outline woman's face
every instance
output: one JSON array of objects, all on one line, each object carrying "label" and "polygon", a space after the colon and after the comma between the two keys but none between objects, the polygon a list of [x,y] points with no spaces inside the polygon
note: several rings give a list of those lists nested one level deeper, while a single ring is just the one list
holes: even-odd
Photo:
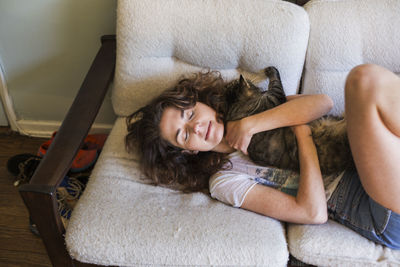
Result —
[{"label": "woman's face", "polygon": [[217,146],[221,143],[224,133],[224,123],[218,122],[216,111],[207,105],[198,101],[194,107],[184,110],[180,110],[174,107],[169,107],[165,109],[162,115],[160,123],[161,137],[168,141],[173,145],[182,149],[194,152],[201,151],[216,151]]}]

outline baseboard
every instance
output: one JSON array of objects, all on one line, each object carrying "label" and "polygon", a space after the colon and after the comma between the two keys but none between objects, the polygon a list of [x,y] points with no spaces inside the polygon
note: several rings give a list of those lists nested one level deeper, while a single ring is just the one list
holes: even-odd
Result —
[{"label": "baseboard", "polygon": [[8,121],[10,127],[13,131],[20,132],[20,130],[16,122],[16,115],[14,111],[13,103],[9,94],[5,78],[5,73],[1,58],[0,59],[0,97],[3,105],[4,111]]},{"label": "baseboard", "polygon": [[[44,121],[22,120],[18,120],[17,123],[19,127],[19,133],[25,135],[35,137],[41,137],[46,138],[51,137],[52,133],[58,130],[62,123],[58,121]],[[109,133],[111,130],[113,125],[111,124],[94,123],[91,128],[90,133]]]}]

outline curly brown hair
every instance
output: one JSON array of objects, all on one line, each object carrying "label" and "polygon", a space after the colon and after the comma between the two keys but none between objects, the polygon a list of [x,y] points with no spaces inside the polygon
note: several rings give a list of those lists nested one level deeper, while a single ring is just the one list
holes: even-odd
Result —
[{"label": "curly brown hair", "polygon": [[168,107],[175,107],[181,110],[185,110],[194,107],[198,101],[208,105],[216,111],[218,115],[218,120],[222,121],[226,108],[223,96],[225,83],[219,72],[213,71],[194,73],[193,76],[181,79],[175,86],[163,92],[149,103],[132,114],[126,119],[128,131],[125,141],[126,147],[128,151],[138,150],[141,156],[141,160],[140,165],[144,174],[148,177],[156,184],[161,184],[168,185],[176,183],[183,186],[185,191],[198,191],[207,189],[210,176],[219,170],[225,168],[229,161],[224,153],[210,152],[200,152],[195,155],[186,153],[182,153],[182,149],[174,146],[167,141],[161,138],[159,126],[163,112]]}]

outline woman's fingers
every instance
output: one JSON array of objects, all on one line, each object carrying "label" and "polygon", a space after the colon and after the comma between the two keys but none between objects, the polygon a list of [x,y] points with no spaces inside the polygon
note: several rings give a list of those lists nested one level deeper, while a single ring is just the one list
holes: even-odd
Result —
[{"label": "woman's fingers", "polygon": [[240,121],[231,121],[233,122],[228,122],[227,127],[227,132],[225,138],[229,145],[237,150],[241,150],[243,153],[247,155],[247,149],[251,139],[252,135],[248,133],[248,132],[243,126]]}]

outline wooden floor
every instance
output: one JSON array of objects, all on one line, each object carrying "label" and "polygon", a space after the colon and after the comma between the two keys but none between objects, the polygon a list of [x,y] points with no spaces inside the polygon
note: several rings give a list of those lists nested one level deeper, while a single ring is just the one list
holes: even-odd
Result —
[{"label": "wooden floor", "polygon": [[7,171],[6,163],[9,158],[17,154],[28,153],[36,154],[38,148],[45,139],[27,137],[11,132],[8,128],[0,127],[0,266],[51,266],[50,262],[41,239],[30,232],[28,221],[28,213],[18,192],[17,188],[13,186],[14,180],[14,176]]}]

